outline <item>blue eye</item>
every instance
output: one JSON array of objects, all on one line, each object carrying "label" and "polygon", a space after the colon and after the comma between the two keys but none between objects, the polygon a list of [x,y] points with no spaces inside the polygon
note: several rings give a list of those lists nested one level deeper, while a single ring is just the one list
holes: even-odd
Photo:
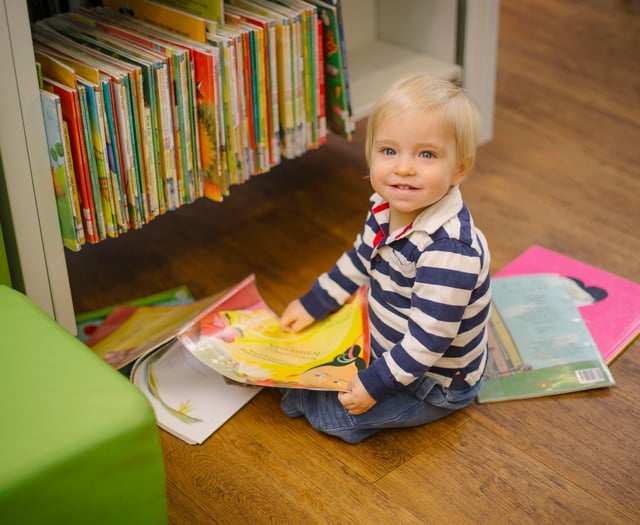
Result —
[{"label": "blue eye", "polygon": [[434,156],[432,152],[428,151],[424,151],[420,153],[420,156],[424,158],[433,158]]},{"label": "blue eye", "polygon": [[388,156],[394,155],[396,151],[391,148],[382,148],[381,151],[382,154]]}]

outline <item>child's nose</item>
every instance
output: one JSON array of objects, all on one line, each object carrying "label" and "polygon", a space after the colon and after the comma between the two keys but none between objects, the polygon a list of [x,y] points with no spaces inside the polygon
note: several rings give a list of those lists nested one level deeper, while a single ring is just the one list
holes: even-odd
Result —
[{"label": "child's nose", "polygon": [[410,158],[400,156],[398,160],[396,168],[396,174],[404,176],[411,175],[415,174],[414,164]]}]

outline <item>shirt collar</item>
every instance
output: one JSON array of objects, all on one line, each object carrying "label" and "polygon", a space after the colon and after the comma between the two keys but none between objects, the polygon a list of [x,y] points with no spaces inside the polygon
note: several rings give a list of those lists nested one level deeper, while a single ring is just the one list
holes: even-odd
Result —
[{"label": "shirt collar", "polygon": [[[463,206],[463,201],[459,186],[453,186],[443,198],[428,207],[419,214],[413,222],[402,230],[394,233],[393,241],[409,235],[413,231],[423,231],[429,234],[435,233],[440,227],[459,213]],[[374,241],[374,247],[380,245],[388,234],[389,212],[389,204],[379,194],[374,193],[371,199],[372,203],[372,212],[379,228]]]}]

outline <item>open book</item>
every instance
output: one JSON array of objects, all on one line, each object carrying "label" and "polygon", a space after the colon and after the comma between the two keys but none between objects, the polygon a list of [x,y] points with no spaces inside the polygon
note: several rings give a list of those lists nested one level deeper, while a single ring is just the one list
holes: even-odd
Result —
[{"label": "open book", "polygon": [[[104,331],[97,330],[95,334],[97,352],[116,368],[133,361],[131,379],[149,399],[155,411],[159,426],[191,444],[201,443],[265,386],[330,390],[346,390],[351,378],[368,365],[370,353],[366,291],[364,286],[339,310],[305,330],[295,334],[284,332],[280,327],[279,320],[263,300],[251,275],[225,292],[187,305],[165,306],[118,307],[106,318]],[[237,384],[252,385],[245,388]]]}]

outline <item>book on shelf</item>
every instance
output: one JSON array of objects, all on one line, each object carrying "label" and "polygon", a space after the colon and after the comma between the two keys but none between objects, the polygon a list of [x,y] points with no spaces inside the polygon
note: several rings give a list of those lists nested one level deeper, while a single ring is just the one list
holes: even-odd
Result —
[{"label": "book on shelf", "polygon": [[108,237],[114,237],[118,235],[117,228],[116,205],[109,165],[108,164],[106,132],[106,121],[103,104],[103,97],[101,85],[78,76],[77,80],[79,85],[83,87],[85,95],[83,99],[87,117],[83,121],[83,127],[87,136],[87,145],[93,149],[88,155],[92,172],[92,189],[94,198],[100,202],[102,223],[99,222],[99,230],[102,225],[101,239]]},{"label": "book on shelf", "polygon": [[[216,20],[207,18],[187,11],[180,7],[175,7],[178,2],[143,0],[102,0],[103,6],[126,15],[134,17],[200,43],[206,43],[208,33],[215,32]],[[222,7],[222,1],[205,2],[201,5],[216,4]]]},{"label": "book on shelf", "polygon": [[138,20],[123,16],[106,9],[85,9],[71,15],[94,26],[104,34],[101,38],[108,40],[133,56],[127,60],[139,62],[146,71],[145,61],[151,61],[149,72],[145,77],[145,106],[148,110],[151,131],[152,145],[157,151],[160,176],[157,184],[161,214],[168,209],[174,209],[203,195],[203,177],[214,169],[210,164],[216,159],[209,154],[209,144],[201,141],[209,137],[198,116],[203,93],[208,95],[207,103],[214,102],[211,95],[216,56],[208,56],[210,49],[203,50],[206,46],[182,38],[172,33],[168,33]]},{"label": "book on shelf", "polygon": [[[252,274],[226,291],[192,303],[170,306],[119,306],[114,308],[85,344],[116,369],[132,363],[130,379],[147,395],[155,409],[160,426],[189,442],[200,442],[220,425],[223,413],[227,418],[258,392],[237,386],[346,390],[350,379],[369,363],[370,350],[365,288],[360,289],[347,304],[324,320],[301,332],[293,334],[282,330],[279,320],[262,298],[256,286]],[[227,407],[217,396],[229,396],[233,399]],[[203,432],[197,439],[191,432]]]},{"label": "book on shelf", "polygon": [[355,126],[352,112],[349,92],[348,77],[346,66],[347,57],[343,22],[340,2],[336,0],[325,1],[321,0],[306,0],[318,7],[323,26],[323,49],[325,105],[327,127],[333,132],[347,139],[351,139]]},{"label": "book on shelf", "polygon": [[78,251],[84,241],[84,234],[80,217],[76,211],[78,207],[77,198],[71,181],[72,169],[68,164],[72,162],[61,107],[60,97],[42,89],[40,93],[45,131],[49,154],[49,159],[63,244],[72,251]]},{"label": "book on shelf", "polygon": [[185,0],[154,0],[157,2],[191,14],[204,19],[214,21],[218,23],[222,23],[224,6],[224,2],[221,0],[217,1]]},{"label": "book on shelf", "polygon": [[488,361],[483,383],[478,395],[478,403],[485,403],[547,396],[613,386],[615,381],[575,304],[563,277],[556,274],[542,273],[495,278],[492,283],[493,298],[489,329],[489,348]]},{"label": "book on shelf", "polygon": [[[203,44],[163,30],[141,21],[118,15],[105,9],[97,11],[92,9],[88,14],[93,17],[99,27],[105,30],[119,35],[123,38],[161,52],[172,58],[180,53],[188,52],[193,66],[193,85],[197,126],[197,141],[194,145],[198,151],[199,169],[200,173],[196,179],[196,196],[205,196],[213,200],[221,200],[227,189],[221,189],[221,166],[224,162],[224,144],[221,140],[220,123],[222,108],[220,89],[220,63],[219,50],[208,44]],[[161,80],[168,85],[162,74]],[[163,129],[168,129],[167,125],[163,124]],[[166,122],[164,116],[162,122]]]},{"label": "book on shelf", "polygon": [[266,131],[269,155],[270,168],[280,163],[280,132],[277,58],[276,51],[276,24],[274,19],[246,9],[234,4],[225,5],[225,21],[230,24],[243,25],[260,28],[262,37],[258,42],[259,54],[254,56],[260,76],[258,81],[260,86],[260,98],[264,97],[264,109],[259,113],[262,124]]},{"label": "book on shelf", "polygon": [[297,16],[300,22],[296,34],[297,63],[302,65],[302,72],[303,106],[305,125],[305,146],[306,150],[318,148],[321,142],[320,131],[320,120],[318,99],[320,95],[319,75],[324,73],[318,69],[319,61],[318,55],[323,51],[318,38],[318,10],[316,6],[308,2],[300,0],[277,0],[292,10]]},{"label": "book on shelf", "polygon": [[47,22],[57,30],[78,43],[104,55],[103,60],[124,73],[124,84],[128,91],[128,101],[126,117],[127,130],[131,139],[130,144],[127,148],[131,177],[130,186],[133,190],[129,198],[135,211],[134,217],[139,217],[134,223],[135,227],[140,226],[159,214],[158,185],[157,176],[158,168],[158,158],[154,150],[155,123],[153,101],[150,93],[153,88],[153,69],[158,58],[143,50],[138,49],[133,45],[126,45],[117,39],[71,17],[59,17]]},{"label": "book on shelf", "polygon": [[89,177],[88,164],[84,139],[78,90],[46,76],[43,76],[43,85],[45,90],[52,92],[59,96],[64,120],[67,125],[74,169],[76,178],[81,209],[83,228],[86,240],[91,243],[96,243],[99,239],[97,232],[95,210]]},{"label": "book on shelf", "polygon": [[247,99],[247,120],[250,145],[249,153],[252,165],[251,174],[266,173],[271,167],[269,150],[270,142],[267,127],[266,99],[267,87],[264,64],[262,58],[264,54],[264,42],[266,34],[265,28],[247,21],[237,14],[225,9],[225,24],[222,29],[227,28],[228,31],[237,31],[242,40],[243,58],[243,63],[246,70],[243,76],[243,84]]},{"label": "book on shelf", "polygon": [[[204,196],[221,202],[232,185],[245,183],[253,175],[267,172],[284,158],[294,158],[326,142],[326,128],[350,137],[349,109],[344,56],[344,37],[340,35],[339,1],[307,3],[301,0],[234,0],[228,4],[216,1],[205,6],[188,0],[167,2],[170,6],[146,0],[129,2],[107,1],[103,7],[79,8],[33,24],[31,33],[45,90],[54,89],[43,80],[56,81],[74,92],[61,98],[69,136],[86,242],[92,243],[142,227],[153,218]],[[212,8],[221,15],[213,21],[180,9]],[[324,10],[331,13],[330,27],[322,25],[328,16]],[[65,98],[75,99],[73,112]]]},{"label": "book on shelf", "polygon": [[522,274],[555,273],[564,277],[580,313],[594,340],[605,362],[609,364],[626,349],[640,333],[640,284],[626,279],[604,270],[546,248],[534,245],[528,249],[495,274],[496,278]]}]

